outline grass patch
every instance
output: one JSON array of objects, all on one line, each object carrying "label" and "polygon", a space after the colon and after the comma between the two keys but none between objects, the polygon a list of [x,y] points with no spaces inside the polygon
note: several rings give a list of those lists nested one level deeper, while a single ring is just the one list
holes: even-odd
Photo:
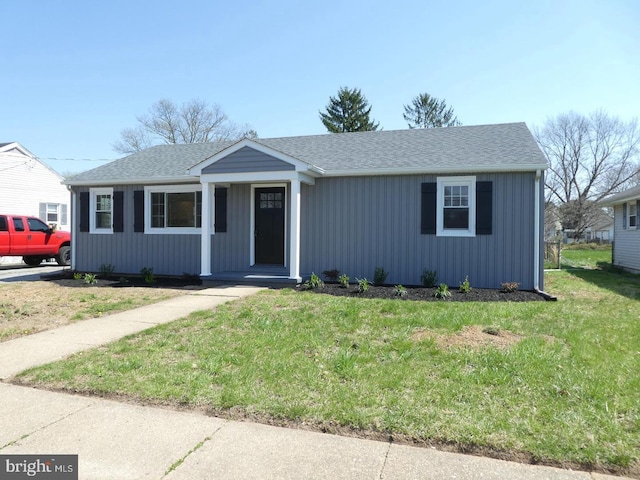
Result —
[{"label": "grass patch", "polygon": [[[208,409],[213,412],[241,411],[252,417],[299,421],[325,428],[333,426],[391,434],[426,442],[437,442],[511,453],[526,453],[532,461],[623,471],[637,464],[640,438],[640,331],[637,302],[640,290],[639,277],[587,269],[547,273],[545,289],[559,297],[559,302],[437,303],[349,298],[283,290],[266,292],[139,333],[107,346],[23,373],[17,381],[73,391],[126,396],[144,401]],[[456,342],[445,346],[435,340],[467,332],[471,330],[492,338],[508,332],[518,340],[501,348]]]},{"label": "grass patch", "polygon": [[597,264],[610,264],[612,260],[612,250],[610,245],[601,245],[597,249],[585,248],[580,249],[576,248],[567,248],[563,247],[561,251],[561,268],[597,268]]}]

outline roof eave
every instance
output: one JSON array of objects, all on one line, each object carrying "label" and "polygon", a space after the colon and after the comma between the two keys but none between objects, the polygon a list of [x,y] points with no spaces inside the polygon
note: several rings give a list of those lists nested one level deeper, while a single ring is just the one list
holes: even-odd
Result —
[{"label": "roof eave", "polygon": [[481,173],[516,172],[534,172],[538,170],[545,170],[548,166],[545,164],[530,164],[526,165],[494,166],[486,166],[471,165],[452,167],[415,167],[393,168],[356,169],[334,170],[325,170],[323,176],[327,177],[344,176],[402,175],[415,174],[450,174],[476,172]]},{"label": "roof eave", "polygon": [[141,178],[112,179],[108,180],[79,180],[75,181],[71,179],[62,183],[71,187],[78,186],[102,186],[125,185],[150,185],[157,184],[180,183],[195,183],[199,181],[199,177],[183,175],[185,176],[176,176]]}]

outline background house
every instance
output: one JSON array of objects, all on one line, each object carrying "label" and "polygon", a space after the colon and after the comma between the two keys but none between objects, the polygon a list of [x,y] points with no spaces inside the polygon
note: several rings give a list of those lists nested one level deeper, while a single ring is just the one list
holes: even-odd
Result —
[{"label": "background house", "polygon": [[[62,184],[63,178],[16,141],[9,143],[0,143],[0,213],[7,214],[18,214],[38,217],[49,224],[55,224],[58,229],[70,231],[70,193],[66,186]],[[8,257],[0,257],[0,263],[14,262],[19,259]]]},{"label": "background house", "polygon": [[286,279],[295,282],[312,273],[336,268],[352,278],[371,278],[377,265],[388,271],[390,284],[418,285],[424,269],[436,271],[439,281],[455,287],[468,276],[473,287],[499,288],[501,282],[519,282],[522,289],[542,288],[545,159],[524,122],[512,124],[363,132],[181,145],[159,145],[66,179],[73,192],[73,269],[98,272],[102,265],[113,265],[117,273],[139,273],[142,268],[153,268],[155,274],[198,274],[206,280]]},{"label": "background house", "polygon": [[614,231],[615,241],[612,256],[612,264],[635,273],[640,273],[640,257],[637,252],[640,251],[640,222],[638,222],[638,208],[640,205],[640,185],[614,195],[604,200],[601,204],[605,206],[613,207],[614,217]]}]

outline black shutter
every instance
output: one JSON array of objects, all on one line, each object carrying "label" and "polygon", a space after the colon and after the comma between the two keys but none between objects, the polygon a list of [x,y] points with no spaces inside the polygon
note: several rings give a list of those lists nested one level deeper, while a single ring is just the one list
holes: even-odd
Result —
[{"label": "black shutter", "polygon": [[437,183],[433,182],[431,183],[422,183],[421,188],[421,234],[436,234]]},{"label": "black shutter", "polygon": [[476,182],[476,235],[492,235],[492,182],[490,181]]},{"label": "black shutter", "polygon": [[623,203],[623,229],[626,229],[627,227],[627,204],[625,203]]},{"label": "black shutter", "polygon": [[89,214],[90,216],[89,208],[90,210],[89,201],[89,192],[80,192],[79,197],[78,213],[79,219],[79,228],[80,232],[89,232]]},{"label": "black shutter", "polygon": [[134,190],[134,232],[144,232],[144,190]]},{"label": "black shutter", "polygon": [[124,230],[124,191],[114,191],[113,194],[113,232],[123,232]]},{"label": "black shutter", "polygon": [[227,231],[227,188],[215,188],[215,225],[214,225],[216,233],[225,232]]}]

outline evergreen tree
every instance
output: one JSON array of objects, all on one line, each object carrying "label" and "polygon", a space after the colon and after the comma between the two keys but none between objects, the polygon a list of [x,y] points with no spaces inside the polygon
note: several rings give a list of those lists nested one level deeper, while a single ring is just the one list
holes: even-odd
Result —
[{"label": "evergreen tree", "polygon": [[366,98],[358,88],[350,89],[345,86],[339,89],[337,97],[331,97],[326,109],[326,113],[320,112],[320,117],[322,122],[329,132],[333,133],[366,131],[373,131],[378,129],[380,123],[370,119],[371,108]]},{"label": "evergreen tree", "polygon": [[425,92],[415,97],[412,101],[411,105],[404,105],[405,112],[403,116],[408,123],[409,128],[428,128],[454,126],[462,125],[454,114],[452,107],[447,108],[446,102],[431,96]]}]

